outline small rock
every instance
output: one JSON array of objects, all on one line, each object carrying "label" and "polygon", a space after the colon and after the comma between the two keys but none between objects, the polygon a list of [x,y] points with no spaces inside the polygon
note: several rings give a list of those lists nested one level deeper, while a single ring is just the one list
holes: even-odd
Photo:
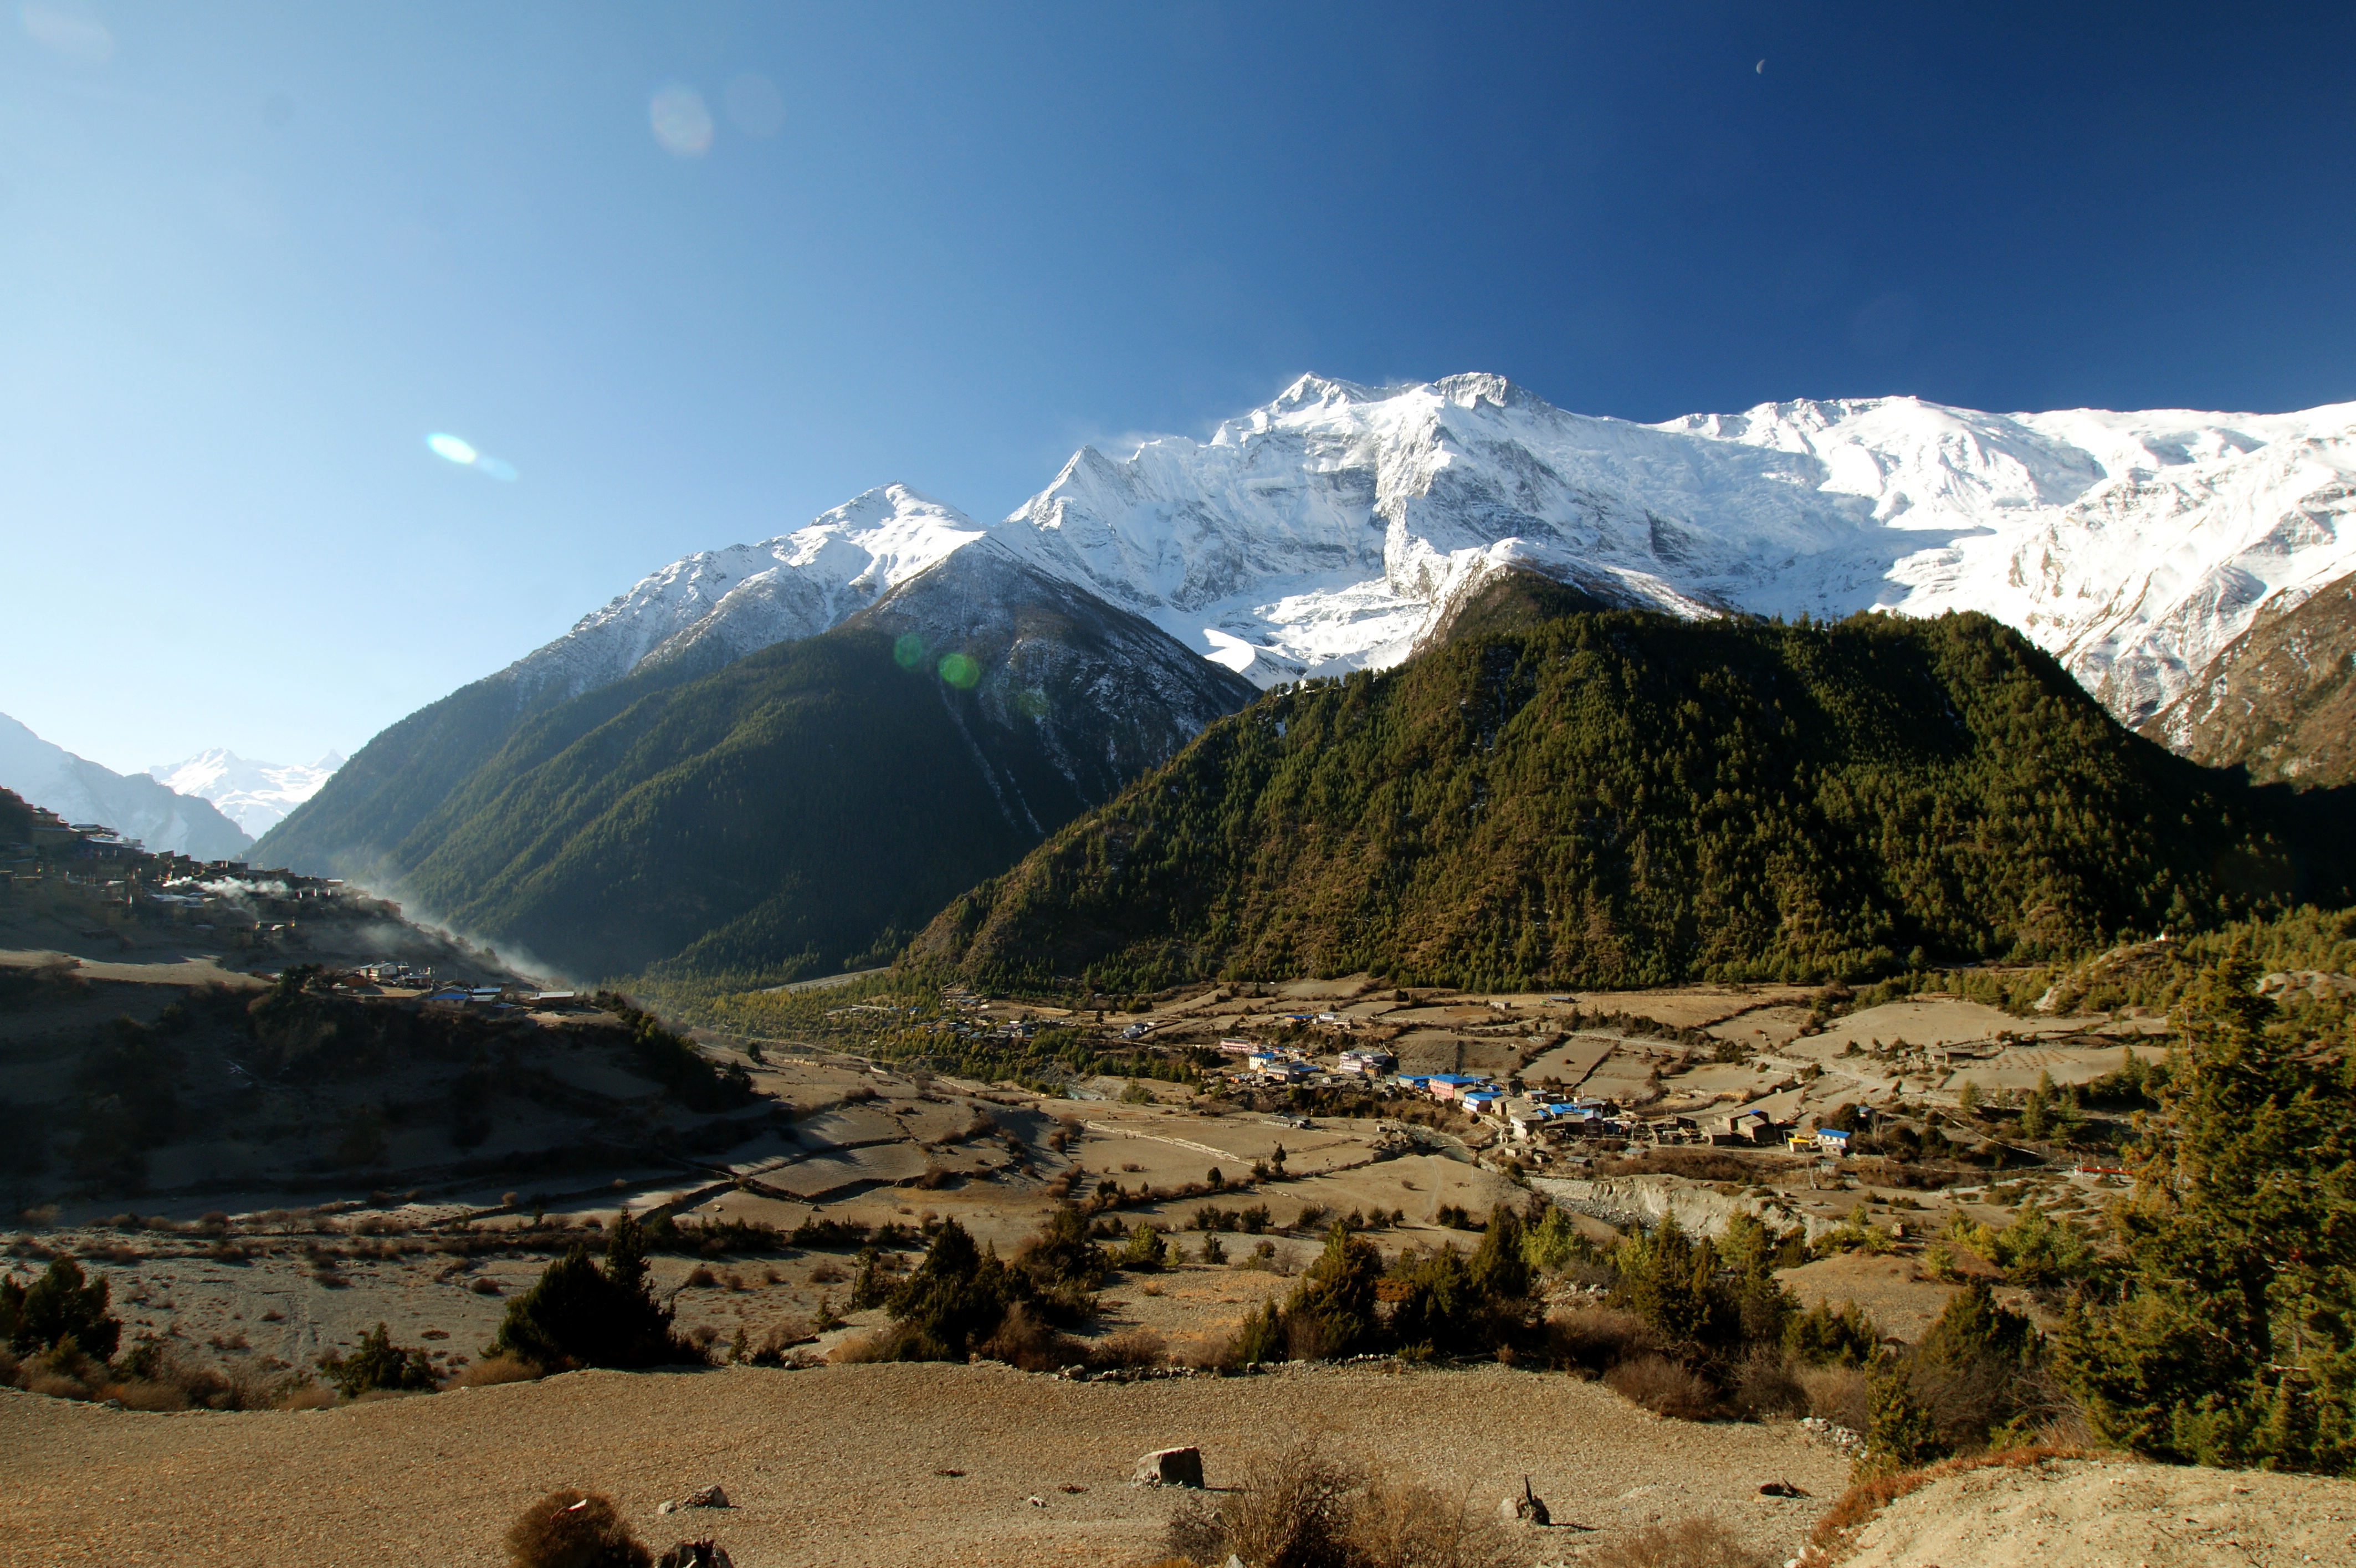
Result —
[{"label": "small rock", "polygon": [[1786,1481],[1773,1481],[1761,1485],[1758,1488],[1759,1495],[1775,1498],[1802,1499],[1810,1497],[1811,1493]]},{"label": "small rock", "polygon": [[675,1502],[667,1499],[659,1503],[658,1509],[659,1513],[668,1515],[675,1511],[678,1506]]},{"label": "small rock", "polygon": [[722,1488],[715,1484],[699,1488],[683,1499],[680,1506],[684,1508],[700,1508],[726,1509],[732,1506]]},{"label": "small rock", "polygon": [[1154,1451],[1142,1456],[1134,1466],[1132,1484],[1150,1486],[1173,1486],[1201,1489],[1205,1485],[1202,1459],[1198,1446],[1181,1446]]},{"label": "small rock", "polygon": [[1035,1508],[1044,1509],[1049,1505],[1044,1497],[1034,1494],[1027,1497],[1025,1500],[1031,1506]]}]

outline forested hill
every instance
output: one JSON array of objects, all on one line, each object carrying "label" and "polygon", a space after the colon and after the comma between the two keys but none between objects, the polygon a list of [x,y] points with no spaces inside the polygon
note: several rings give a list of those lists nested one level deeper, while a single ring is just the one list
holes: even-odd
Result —
[{"label": "forested hill", "polygon": [[1254,688],[1144,622],[1040,574],[996,549],[961,549],[828,633],[761,649],[706,675],[668,665],[644,669],[526,720],[387,852],[406,893],[455,925],[576,977],[729,973],[773,981],[888,957],[956,892],[1012,865],[1052,831],[1174,754],[1205,725],[1250,701]]},{"label": "forested hill", "polygon": [[2348,802],[2252,789],[2240,773],[2203,770],[2124,730],[2053,661],[2014,631],[1978,614],[1791,624],[1730,619],[1697,624],[1617,611],[1472,633],[1387,673],[1293,688],[1210,727],[1182,753],[944,911],[911,947],[909,959],[1004,982],[1087,976],[1103,990],[1140,989],[1189,976],[1382,972],[1403,982],[1490,986],[1648,986],[1692,977],[1842,977],[1914,962],[2053,954],[2302,898],[2350,901],[2344,859],[2298,826],[2346,816]]}]

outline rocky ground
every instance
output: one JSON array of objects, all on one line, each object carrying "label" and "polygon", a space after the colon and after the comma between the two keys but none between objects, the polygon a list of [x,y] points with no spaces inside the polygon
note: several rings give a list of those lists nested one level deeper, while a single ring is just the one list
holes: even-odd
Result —
[{"label": "rocky ground", "polygon": [[1988,1467],[1951,1474],[1899,1499],[1859,1530],[1837,1560],[1843,1568],[2205,1568],[2222,1563],[2268,1568],[2356,1562],[2356,1489],[2342,1479],[2141,1465],[2122,1461],[2066,1461],[2029,1467]]},{"label": "rocky ground", "polygon": [[[1200,1445],[1212,1488],[1232,1486],[1252,1456],[1311,1435],[1403,1477],[1464,1493],[1485,1512],[1528,1477],[1558,1525],[1522,1536],[1533,1562],[1573,1559],[1635,1527],[1706,1514],[1730,1523],[1760,1552],[1789,1557],[1846,1479],[1847,1458],[1795,1424],[1686,1424],[1652,1418],[1593,1382],[1497,1367],[1402,1372],[1372,1365],[1118,1384],[1081,1383],[987,1367],[881,1365],[637,1374],[601,1372],[301,1413],[145,1414],[0,1391],[0,1451],[11,1455],[0,1523],[13,1562],[207,1564],[292,1561],[344,1564],[495,1563],[505,1523],[546,1491],[572,1486],[609,1492],[658,1548],[691,1531],[714,1534],[745,1568],[789,1564],[1132,1563],[1151,1559],[1177,1495],[1127,1484],[1137,1456],[1165,1445]],[[660,1515],[659,1503],[716,1483],[734,1506],[724,1511]],[[1773,1481],[1803,1489],[1803,1499],[1762,1496]]]}]

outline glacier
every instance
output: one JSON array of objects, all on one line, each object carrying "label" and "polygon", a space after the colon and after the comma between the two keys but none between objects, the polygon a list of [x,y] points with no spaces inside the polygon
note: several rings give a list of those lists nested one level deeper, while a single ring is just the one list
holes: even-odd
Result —
[{"label": "glacier", "polygon": [[1787,617],[1985,610],[2049,649],[2125,723],[2136,724],[2169,702],[2263,613],[2286,609],[2356,567],[2356,403],[2281,414],[2094,411],[1995,414],[1900,397],[1781,402],[1648,424],[1566,411],[1499,376],[1470,373],[1408,386],[1369,387],[1310,375],[1203,440],[1163,436],[1119,455],[1083,446],[1042,492],[991,527],[896,484],[865,493],[789,535],[674,561],[509,669],[521,682],[587,691],[653,659],[718,661],[828,629],[978,539],[1156,624],[1195,652],[1265,687],[1298,677],[1394,665],[1419,646],[1454,598],[1498,570],[1544,571],[1603,600],[1692,617],[1735,613]]}]

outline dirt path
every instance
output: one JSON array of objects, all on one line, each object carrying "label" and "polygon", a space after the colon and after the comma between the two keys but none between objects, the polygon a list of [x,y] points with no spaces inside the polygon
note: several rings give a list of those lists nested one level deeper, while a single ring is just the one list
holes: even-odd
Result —
[{"label": "dirt path", "polygon": [[[1160,1445],[1200,1444],[1214,1487],[1232,1482],[1248,1455],[1313,1432],[1400,1475],[1468,1491],[1485,1510],[1528,1476],[1557,1518],[1610,1531],[1705,1512],[1730,1521],[1781,1562],[1845,1483],[1846,1460],[1794,1427],[1662,1422],[1575,1378],[1494,1368],[1404,1373],[1375,1367],[1298,1369],[1265,1377],[1082,1385],[988,1367],[896,1366],[639,1374],[599,1373],[308,1413],[143,1414],[0,1390],[0,1559],[9,1563],[495,1564],[505,1523],[546,1490],[574,1485],[612,1492],[658,1549],[693,1529],[713,1531],[744,1568],[787,1564],[1133,1563],[1146,1558],[1176,1497],[1124,1484],[1135,1456]],[[727,1512],[661,1518],[657,1503],[718,1482],[738,1506]],[[1556,1529],[1531,1541],[1533,1557],[1553,1560],[1605,1536]],[[1795,1483],[1813,1499],[1762,1499],[1756,1488],[1771,1479]]]}]

